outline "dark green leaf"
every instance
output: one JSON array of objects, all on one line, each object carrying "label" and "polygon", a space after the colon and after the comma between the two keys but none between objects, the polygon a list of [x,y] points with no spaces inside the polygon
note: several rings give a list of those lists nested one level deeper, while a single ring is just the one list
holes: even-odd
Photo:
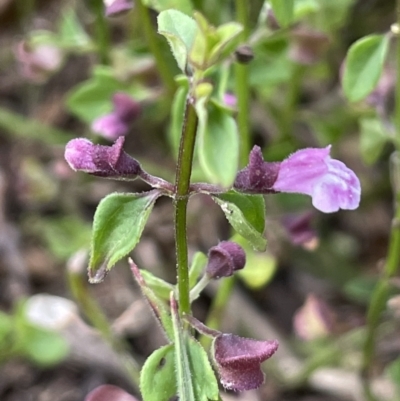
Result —
[{"label": "dark green leaf", "polygon": [[384,129],[382,122],[376,118],[361,118],[360,121],[360,150],[364,161],[368,164],[373,164],[379,157],[385,145],[389,138],[388,132]]},{"label": "dark green leaf", "polygon": [[213,196],[214,201],[219,205],[234,229],[242,236],[249,241],[253,248],[259,251],[265,251],[267,242],[263,235],[265,220],[265,209],[263,195],[248,195],[240,194],[234,191],[230,191],[228,192],[217,196]]},{"label": "dark green leaf", "polygon": [[176,388],[174,360],[174,344],[170,344],[160,348],[152,353],[147,359],[141,371],[140,378],[140,384],[141,394],[144,401],[169,401],[177,392]]},{"label": "dark green leaf", "polygon": [[343,89],[346,96],[349,100],[353,102],[361,100],[367,96],[376,86],[380,78],[388,49],[389,39],[389,35],[369,35],[358,40],[351,46],[347,54],[343,78]]},{"label": "dark green leaf", "polygon": [[210,182],[221,185],[226,188],[231,187],[237,172],[238,167],[239,137],[236,123],[233,117],[225,111],[211,103],[209,103],[204,99],[199,100],[196,104],[196,110],[199,118],[198,137],[198,145],[197,150],[201,167],[206,175]]},{"label": "dark green leaf", "polygon": [[158,15],[158,31],[161,35],[165,36],[169,43],[174,56],[180,69],[185,73],[189,52],[192,47],[197,30],[196,22],[191,18],[185,14],[176,10],[170,9],[169,10],[163,11]]},{"label": "dark green leaf", "polygon": [[294,16],[294,0],[270,0],[271,5],[275,16],[279,24],[283,27],[287,27],[292,23]]},{"label": "dark green leaf", "polygon": [[159,191],[154,190],[143,194],[123,194],[117,193],[111,194],[102,200],[98,206],[94,216],[91,252],[91,257],[89,265],[89,273],[90,281],[94,283],[102,281],[106,273],[122,258],[132,251],[138,242],[151,211],[156,200],[160,195]]},{"label": "dark green leaf", "polygon": [[188,354],[190,369],[192,373],[192,382],[194,387],[195,399],[197,401],[218,400],[219,392],[218,382],[216,378],[206,353],[204,349],[194,338],[190,337],[188,341]]}]

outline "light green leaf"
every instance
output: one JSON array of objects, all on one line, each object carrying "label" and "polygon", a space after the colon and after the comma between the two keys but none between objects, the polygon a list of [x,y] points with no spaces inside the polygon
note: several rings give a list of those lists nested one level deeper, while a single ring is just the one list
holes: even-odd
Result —
[{"label": "light green leaf", "polygon": [[189,272],[189,286],[191,290],[195,285],[196,284],[199,277],[203,271],[207,263],[207,257],[204,253],[200,252],[196,252],[193,258],[193,259]]},{"label": "light green leaf", "polygon": [[140,384],[141,394],[144,401],[169,401],[177,392],[174,375],[175,368],[174,365],[174,344],[170,344],[160,348],[152,353],[146,360],[141,371],[140,378]]},{"label": "light green leaf", "polygon": [[194,388],[195,398],[196,401],[201,401],[218,400],[219,396],[219,389],[217,380],[206,353],[204,349],[194,338],[190,337],[188,341],[188,353],[189,363],[192,374],[192,380]]},{"label": "light green leaf", "polygon": [[388,133],[383,126],[382,122],[376,118],[361,118],[360,121],[360,148],[362,157],[366,164],[373,164],[379,157],[385,145],[389,138]]},{"label": "light green leaf", "polygon": [[160,195],[159,191],[154,190],[149,192],[141,194],[135,194],[131,193],[127,194],[114,193],[107,196],[99,203],[94,216],[90,263],[89,264],[89,280],[93,283],[99,282],[103,280],[105,275],[119,260],[127,255],[135,247],[139,240],[145,225],[156,200]]},{"label": "light green leaf", "polygon": [[234,51],[238,44],[240,40],[239,36],[243,30],[243,26],[236,22],[232,22],[221,25],[217,28],[216,33],[218,40],[217,44],[213,46],[209,56],[209,64],[214,64],[222,60],[230,55]]},{"label": "light green leaf", "polygon": [[388,49],[389,39],[389,35],[370,35],[360,39],[353,44],[348,51],[345,63],[345,67],[343,77],[343,89],[346,96],[352,103],[363,99],[374,89],[378,82],[382,72]]},{"label": "light green leaf", "polygon": [[89,49],[93,45],[90,38],[83,28],[73,8],[69,8],[63,12],[60,26],[59,31],[59,45],[67,48],[78,49]]},{"label": "light green leaf", "polygon": [[192,0],[143,0],[143,4],[148,7],[160,12],[171,9],[174,9],[182,12],[188,15],[192,15],[193,9]]},{"label": "light green leaf", "polygon": [[210,182],[221,185],[226,188],[231,187],[236,175],[238,167],[239,143],[239,137],[236,123],[232,116],[227,112],[211,103],[207,106],[207,102],[202,99],[196,103],[196,110],[199,118],[198,135],[198,145],[197,149],[200,165]]},{"label": "light green leaf", "polygon": [[158,16],[158,32],[167,39],[171,47],[172,52],[180,69],[185,73],[189,53],[192,47],[197,30],[196,22],[191,18],[185,14],[176,10],[170,9],[171,10],[162,11]]},{"label": "light green leaf", "polygon": [[158,277],[155,276],[150,272],[146,270],[140,270],[141,274],[143,277],[148,287],[154,292],[156,296],[162,299],[167,301],[169,300],[171,291],[174,291],[174,286]]},{"label": "light green leaf", "polygon": [[271,5],[275,16],[278,22],[282,27],[286,27],[290,25],[293,21],[294,15],[294,0],[270,0]]},{"label": "light green leaf", "polygon": [[247,240],[249,241],[253,248],[259,251],[265,251],[267,242],[263,235],[265,220],[265,209],[263,195],[248,195],[240,194],[234,191],[227,192],[227,193],[212,197],[215,202],[219,205],[226,216],[229,222],[236,231]]}]

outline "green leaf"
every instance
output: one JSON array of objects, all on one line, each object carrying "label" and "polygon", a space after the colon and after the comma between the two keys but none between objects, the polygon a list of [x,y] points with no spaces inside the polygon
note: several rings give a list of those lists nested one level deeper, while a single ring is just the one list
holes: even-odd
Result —
[{"label": "green leaf", "polygon": [[141,194],[123,194],[117,193],[111,194],[104,198],[99,204],[94,215],[93,230],[91,249],[91,257],[89,265],[89,278],[90,282],[94,283],[102,281],[106,273],[122,258],[132,251],[138,242],[151,211],[156,200],[160,195],[160,191],[155,190]]},{"label": "green leaf", "polygon": [[94,70],[93,77],[77,86],[67,95],[66,104],[69,110],[78,117],[87,123],[91,123],[96,118],[104,114],[109,113],[112,109],[112,97],[115,92],[119,91],[126,90],[126,86],[117,80],[113,75],[112,67],[99,66]]},{"label": "green leaf", "polygon": [[140,375],[140,390],[144,401],[169,401],[177,393],[175,377],[174,376],[175,369],[174,364],[174,344],[170,344],[162,347],[155,351],[147,358]]},{"label": "green leaf", "polygon": [[376,118],[361,118],[360,121],[360,149],[363,160],[368,164],[372,164],[377,161],[385,145],[389,138],[388,133],[383,126],[382,122]]},{"label": "green leaf", "polygon": [[23,333],[18,333],[22,336],[20,348],[21,353],[34,362],[42,366],[50,366],[58,363],[65,359],[69,352],[69,348],[66,342],[58,333],[47,330],[25,323],[24,325],[20,327],[20,332],[23,326]]},{"label": "green leaf", "polygon": [[222,25],[217,28],[216,33],[218,40],[217,44],[214,45],[210,53],[209,58],[209,64],[214,64],[222,60],[230,55],[234,51],[238,44],[240,40],[239,36],[243,30],[243,26],[236,22],[231,22]]},{"label": "green leaf", "polygon": [[229,222],[236,231],[239,234],[249,241],[253,248],[259,251],[265,251],[267,242],[263,235],[265,220],[265,209],[263,195],[247,195],[238,193],[234,191],[230,191],[211,198],[219,205],[226,216]]},{"label": "green leaf", "polygon": [[193,11],[193,6],[191,0],[143,0],[143,4],[148,7],[160,12],[171,9],[177,10],[188,15],[191,15]]},{"label": "green leaf", "polygon": [[171,291],[174,291],[174,286],[160,278],[155,276],[150,272],[146,270],[141,269],[140,271],[146,283],[155,294],[158,297],[162,299],[167,301],[169,300]]},{"label": "green leaf", "polygon": [[171,47],[172,52],[180,69],[185,73],[189,52],[192,47],[197,30],[196,22],[191,18],[185,14],[176,10],[170,10],[162,11],[158,16],[157,20],[158,22],[158,32],[167,39]]},{"label": "green leaf", "polygon": [[219,400],[219,389],[217,380],[208,358],[207,354],[204,349],[194,338],[190,337],[188,341],[188,354],[190,369],[192,373],[192,380],[194,388],[195,400],[198,401]]},{"label": "green leaf", "polygon": [[400,358],[398,358],[389,364],[385,370],[389,375],[396,386],[397,387],[397,391],[400,397]]},{"label": "green leaf", "polygon": [[197,149],[200,165],[210,182],[221,185],[226,188],[231,187],[236,175],[238,167],[239,145],[239,137],[236,123],[233,117],[224,110],[211,103],[210,103],[207,111],[207,102],[205,98],[196,101],[196,110],[199,118],[198,135],[198,145]]},{"label": "green leaf", "polygon": [[352,103],[363,99],[374,89],[378,82],[381,75],[387,52],[389,43],[389,35],[369,35],[358,40],[351,46],[347,54],[343,78],[343,89],[346,96]]},{"label": "green leaf", "polygon": [[207,257],[204,253],[200,252],[196,252],[193,258],[191,266],[189,272],[189,288],[192,289],[195,285],[196,284],[199,277],[203,271],[207,263],[208,258]]},{"label": "green leaf", "polygon": [[5,313],[1,312],[0,313],[0,348],[3,343],[8,335],[10,334],[13,328],[13,321],[11,316]]},{"label": "green leaf", "polygon": [[290,25],[293,21],[294,15],[294,0],[270,0],[271,5],[275,16],[278,22],[282,27],[286,27]]},{"label": "green leaf", "polygon": [[63,12],[62,18],[59,30],[59,45],[63,47],[75,49],[89,49],[93,45],[90,38],[83,28],[76,14],[74,9],[72,7]]}]

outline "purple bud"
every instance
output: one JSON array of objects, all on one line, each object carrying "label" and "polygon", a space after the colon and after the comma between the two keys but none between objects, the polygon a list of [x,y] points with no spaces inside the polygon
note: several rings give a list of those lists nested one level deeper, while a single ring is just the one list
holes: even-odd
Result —
[{"label": "purple bud", "polygon": [[334,325],[334,317],[332,312],[326,303],[321,299],[312,294],[309,294],[304,304],[296,313],[293,320],[294,329],[297,335],[304,340],[308,341],[320,338],[325,337],[331,333]]},{"label": "purple bud", "polygon": [[330,157],[330,146],[322,149],[310,148],[299,150],[280,163],[272,163],[264,162],[260,148],[255,146],[251,152],[248,166],[237,174],[234,184],[234,188],[241,192],[265,194],[278,192],[299,193],[306,194],[312,197],[312,202],[315,207],[322,212],[329,213],[344,209],[352,210],[357,208],[360,201],[361,187],[357,176],[341,162]]},{"label": "purple bud", "polygon": [[105,15],[108,17],[112,17],[120,15],[126,13],[133,8],[133,4],[132,1],[128,0],[103,0],[105,7]]},{"label": "purple bud", "polygon": [[65,159],[73,170],[78,171],[82,171],[97,176],[109,178],[134,179],[141,171],[140,164],[123,151],[124,137],[120,137],[112,146],[95,145],[89,140],[82,138],[73,139],[66,145],[65,154]]},{"label": "purple bud", "polygon": [[138,116],[141,110],[139,103],[133,100],[130,96],[123,93],[116,93],[113,97],[113,110],[111,113],[101,116],[94,120],[91,127],[94,132],[110,140],[114,140],[121,136],[125,136],[128,132],[131,124]]},{"label": "purple bud", "polygon": [[287,232],[289,236],[290,241],[295,245],[300,245],[309,250],[314,250],[318,244],[318,239],[316,231],[312,228],[311,223],[314,216],[312,212],[307,212],[300,214],[292,214],[284,216],[282,220],[282,223]]},{"label": "purple bud", "polygon": [[208,263],[206,268],[206,272],[209,277],[217,279],[223,277],[228,277],[233,275],[235,271],[239,270],[244,268],[246,261],[246,256],[242,247],[236,243],[229,241],[221,241],[218,245],[211,248],[208,253]]},{"label": "purple bud", "polygon": [[215,338],[213,342],[212,353],[215,364],[220,377],[221,384],[228,390],[241,391],[250,390],[260,387],[264,380],[264,375],[261,369],[261,363],[268,359],[277,351],[278,345],[278,341],[259,341],[252,339],[244,338],[231,334],[221,334]]},{"label": "purple bud", "polygon": [[125,391],[120,388],[116,386],[110,385],[102,385],[91,391],[86,397],[84,401],[111,401],[109,400],[116,401],[138,401],[137,399]]}]

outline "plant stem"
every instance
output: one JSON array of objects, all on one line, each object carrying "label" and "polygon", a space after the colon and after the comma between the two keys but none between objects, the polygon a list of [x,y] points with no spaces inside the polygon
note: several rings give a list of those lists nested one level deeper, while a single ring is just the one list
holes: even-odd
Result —
[{"label": "plant stem", "polygon": [[176,246],[177,268],[177,278],[179,294],[179,312],[181,316],[184,313],[190,314],[189,277],[186,224],[187,225],[186,215],[190,189],[190,180],[191,174],[195,141],[198,122],[198,118],[194,106],[194,100],[190,93],[189,94],[186,103],[186,107],[178,157],[178,161],[176,170],[175,197],[174,205],[175,209],[175,234]]},{"label": "plant stem", "polygon": [[99,57],[102,64],[109,64],[110,35],[108,24],[105,16],[104,9],[104,5],[102,0],[91,0],[90,4],[92,11],[95,15],[95,33]]},{"label": "plant stem", "polygon": [[[375,352],[375,345],[376,335],[381,316],[385,309],[389,293],[390,283],[390,278],[394,276],[398,270],[400,262],[400,206],[398,188],[394,185],[396,213],[393,219],[388,249],[388,254],[384,265],[383,272],[373,292],[367,315],[367,336],[363,351],[363,373],[365,393],[366,397],[371,401],[376,399],[371,390],[370,386],[369,375]],[[400,35],[397,38],[397,67],[396,71],[397,75],[395,95],[395,115],[396,137],[394,141],[398,153],[400,150],[399,142],[400,130]],[[400,0],[397,0],[397,22],[400,26]]]},{"label": "plant stem", "polygon": [[165,57],[162,52],[160,47],[159,42],[153,27],[150,15],[149,9],[143,4],[142,0],[136,0],[135,4],[138,9],[139,15],[143,25],[143,28],[147,43],[154,57],[157,67],[159,73],[164,84],[168,92],[171,96],[175,91],[175,83],[174,76],[170,70]]},{"label": "plant stem", "polygon": [[[236,94],[237,98],[238,110],[237,120],[240,138],[240,149],[239,162],[240,166],[245,166],[248,161],[248,157],[250,150],[250,132],[249,109],[249,103],[250,93],[249,89],[248,66],[239,63],[235,63],[234,67],[235,75]],[[249,5],[247,0],[236,0],[236,9],[237,21],[243,25],[244,29],[241,36],[242,41],[246,41],[249,33],[248,22],[248,9]]]}]

